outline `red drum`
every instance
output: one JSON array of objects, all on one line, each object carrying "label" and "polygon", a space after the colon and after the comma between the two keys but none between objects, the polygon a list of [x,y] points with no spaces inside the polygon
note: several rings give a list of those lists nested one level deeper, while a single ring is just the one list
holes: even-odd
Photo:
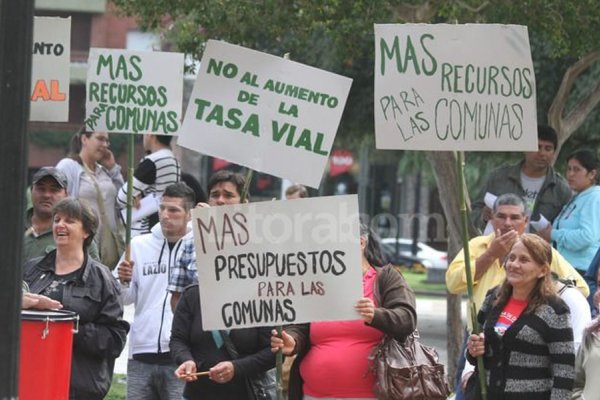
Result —
[{"label": "red drum", "polygon": [[19,399],[24,400],[57,400],[68,399],[71,370],[71,364],[73,340],[73,334],[77,332],[79,320],[78,316],[75,312],[61,310],[53,311],[44,311],[22,310],[21,316],[20,366],[19,373]]}]

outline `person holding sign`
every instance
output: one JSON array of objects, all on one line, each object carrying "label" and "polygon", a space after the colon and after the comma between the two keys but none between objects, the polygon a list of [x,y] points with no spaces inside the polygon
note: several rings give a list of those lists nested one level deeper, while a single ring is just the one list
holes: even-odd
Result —
[{"label": "person holding sign", "polygon": [[59,161],[56,167],[66,175],[68,184],[67,189],[69,196],[86,200],[100,217],[99,221],[97,242],[102,263],[112,269],[115,267],[124,248],[124,241],[120,232],[121,225],[118,215],[116,204],[117,192],[124,182],[121,172],[121,168],[116,162],[113,154],[109,147],[109,138],[107,132],[85,132],[85,125],[72,138],[70,156]]},{"label": "person holding sign", "polygon": [[529,221],[539,221],[542,217],[551,222],[555,219],[563,206],[571,197],[571,191],[565,179],[551,167],[558,144],[557,134],[550,126],[538,126],[538,152],[525,152],[524,160],[517,164],[498,168],[491,172],[479,194],[473,200],[470,216],[474,226],[483,232],[487,222],[493,220],[492,210],[485,205],[484,196],[488,193],[497,196],[507,193],[514,193],[524,198],[527,203]]},{"label": "person holding sign", "polygon": [[67,198],[57,203],[53,210],[53,232],[56,248],[42,258],[36,258],[29,261],[23,266],[23,279],[29,286],[31,293],[44,295],[61,303],[64,310],[73,311],[79,315],[78,332],[74,335],[69,400],[99,400],[105,397],[111,385],[115,359],[119,356],[125,345],[129,324],[122,319],[123,307],[120,297],[120,288],[115,278],[111,276],[107,267],[92,259],[87,250],[92,241],[98,225],[97,215],[83,200]]},{"label": "person holding sign", "polygon": [[[271,352],[269,347],[270,327],[235,329],[228,331],[204,331],[202,327],[202,319],[200,302],[199,285],[195,284],[186,288],[177,305],[173,320],[170,345],[172,357],[179,366],[175,371],[175,375],[186,382],[183,394],[184,400],[255,400],[253,394],[249,392],[246,379],[273,368],[275,364],[275,356]],[[230,351],[230,345],[236,349],[237,357],[233,356]]]},{"label": "person holding sign", "polygon": [[[198,203],[197,207],[207,207],[242,203],[242,193],[246,181],[243,175],[226,170],[219,170],[210,177],[208,184],[208,192],[209,194],[208,203]],[[178,263],[172,270],[169,280],[168,290],[172,293],[171,304],[173,312],[184,289],[191,284],[197,283],[198,279],[196,265],[196,256],[193,237],[184,241],[182,247],[182,255]],[[243,202],[248,202],[247,197]]]},{"label": "person holding sign", "polygon": [[364,297],[358,301],[355,307],[360,319],[349,321],[325,321],[287,327],[279,338],[276,331],[272,331],[271,348],[274,353],[282,349],[284,356],[297,355],[290,373],[289,392],[289,400],[301,400],[342,398],[353,399],[376,399],[373,389],[375,377],[369,370],[369,355],[385,334],[403,342],[416,328],[417,321],[415,297],[413,292],[399,272],[390,265],[385,265],[378,236],[365,225],[361,225],[360,242],[362,255],[363,287]]},{"label": "person holding sign", "polygon": [[[150,196],[158,200],[161,196],[168,185],[179,182],[180,178],[180,168],[177,160],[170,149],[170,144],[172,139],[172,135],[143,134],[143,144],[144,150],[148,153],[136,168],[134,172],[133,183],[133,193],[134,203],[137,209],[141,207],[140,203],[141,199]],[[154,202],[156,206],[148,216],[144,217],[139,220],[132,223],[131,229],[132,237],[142,234],[149,233],[152,227],[157,223],[159,218],[157,209],[158,201]],[[123,185],[118,192],[117,197],[117,204],[121,209],[125,209],[127,205],[127,185]]]},{"label": "person holding sign", "polygon": [[[481,307],[487,292],[504,281],[506,274],[504,267],[504,263],[512,246],[519,236],[525,232],[528,221],[526,205],[522,198],[511,192],[498,197],[494,203],[493,210],[492,226],[494,232],[488,235],[475,237],[469,241],[469,249],[473,279],[473,299],[477,308]],[[463,294],[467,292],[466,267],[464,252],[460,251],[449,265],[446,274],[446,283],[448,291],[453,294]],[[589,288],[583,279],[569,263],[558,251],[552,249],[552,259],[550,265],[551,270],[556,273],[559,278],[574,281],[577,288],[586,298],[589,293]],[[458,364],[458,375],[459,377],[465,362],[464,352],[461,352]],[[471,330],[470,322],[468,322],[467,331]],[[460,390],[460,382],[457,382],[457,390]],[[463,346],[465,345],[467,336],[465,335]]]},{"label": "person holding sign", "polygon": [[161,199],[159,209],[159,223],[153,227],[151,233],[136,236],[131,242],[131,260],[126,260],[123,254],[118,267],[113,272],[121,282],[122,298],[125,305],[135,304],[135,313],[129,338],[130,344],[130,358],[127,365],[127,398],[137,400],[180,400],[183,389],[183,383],[174,377],[172,372],[175,368],[169,349],[170,332],[173,316],[169,301],[169,293],[166,289],[172,267],[180,256],[183,238],[192,236],[191,228],[188,224],[191,218],[191,210],[195,204],[195,193],[184,183],[175,183],[166,187]]},{"label": "person holding sign", "polygon": [[550,245],[537,235],[523,233],[512,246],[506,262],[506,277],[501,285],[488,292],[478,316],[479,321],[483,327],[483,333],[469,336],[467,347],[470,363],[476,364],[476,357],[483,356],[485,365],[488,389],[488,399],[494,399],[570,400],[573,385],[575,357],[569,307],[557,294],[551,275],[552,250]]}]

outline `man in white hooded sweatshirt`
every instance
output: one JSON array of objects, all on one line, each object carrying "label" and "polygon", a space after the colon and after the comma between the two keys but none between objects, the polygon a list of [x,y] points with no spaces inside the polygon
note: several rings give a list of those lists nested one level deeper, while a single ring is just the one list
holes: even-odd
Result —
[{"label": "man in white hooded sweatshirt", "polygon": [[181,255],[183,237],[192,236],[192,232],[188,224],[191,218],[191,210],[195,204],[195,193],[184,183],[175,183],[166,188],[160,202],[159,215],[159,223],[152,228],[150,233],[134,237],[131,242],[131,261],[127,261],[122,257],[115,272],[122,286],[122,296],[124,304],[135,304],[134,318],[129,335],[130,350],[127,371],[127,399],[136,400],[180,400],[184,384],[176,378],[173,372],[177,367],[170,358],[169,347],[170,333],[173,315],[170,305],[170,294],[167,290],[171,270]]}]

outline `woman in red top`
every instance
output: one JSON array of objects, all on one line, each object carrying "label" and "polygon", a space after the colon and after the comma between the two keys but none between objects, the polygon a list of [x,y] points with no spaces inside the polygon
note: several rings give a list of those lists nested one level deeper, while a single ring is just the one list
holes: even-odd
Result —
[{"label": "woman in red top", "polygon": [[373,389],[375,377],[369,370],[369,355],[385,334],[402,341],[416,329],[416,310],[414,293],[408,286],[402,275],[391,266],[384,266],[379,237],[367,227],[362,224],[360,242],[362,255],[363,287],[363,297],[357,303],[355,307],[360,319],[348,321],[317,322],[287,327],[280,339],[274,331],[271,341],[272,351],[283,350],[284,355],[298,355],[290,371],[289,400],[332,399],[336,398],[353,399],[376,399]]}]

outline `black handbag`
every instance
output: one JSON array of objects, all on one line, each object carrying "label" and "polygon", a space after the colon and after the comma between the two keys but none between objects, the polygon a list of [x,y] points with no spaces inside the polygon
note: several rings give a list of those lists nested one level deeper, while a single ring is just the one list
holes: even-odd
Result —
[{"label": "black handbag", "polygon": [[370,358],[376,377],[374,391],[379,400],[446,400],[450,391],[443,364],[439,363],[439,357],[435,349],[421,344],[418,340],[418,331],[414,332],[402,343],[386,335],[374,349],[371,354]]},{"label": "black handbag", "polygon": [[[404,342],[400,342],[386,334],[379,343],[372,351],[369,357],[371,368],[375,374],[374,392],[379,400],[445,400],[451,392],[444,369],[444,365],[440,363],[438,353],[434,348],[423,345],[418,341],[419,334],[416,329]],[[381,305],[381,296],[379,288],[379,275],[374,284],[373,290],[377,303]]]},{"label": "black handbag", "polygon": [[[247,391],[249,395],[252,395],[254,400],[276,400],[276,374],[274,368],[267,371],[263,372],[251,377],[246,377],[245,382],[246,380]],[[223,340],[223,344],[233,360],[239,358],[239,354],[229,335],[223,331],[219,331],[220,334]]]}]

